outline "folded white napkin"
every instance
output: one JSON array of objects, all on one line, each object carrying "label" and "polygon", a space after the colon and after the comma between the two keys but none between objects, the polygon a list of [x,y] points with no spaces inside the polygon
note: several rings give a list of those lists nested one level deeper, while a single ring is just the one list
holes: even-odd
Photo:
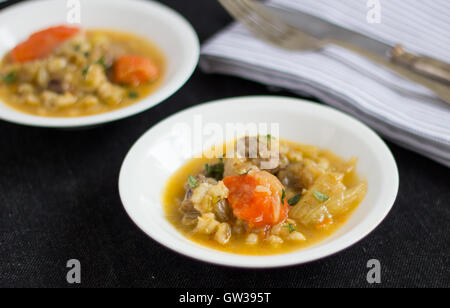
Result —
[{"label": "folded white napkin", "polygon": [[[450,167],[450,106],[436,98],[432,92],[422,86],[415,84],[360,56],[337,46],[329,46],[320,51],[293,52],[279,49],[256,38],[243,26],[236,23],[215,36],[203,46],[200,65],[205,71],[232,74],[273,86],[285,88],[300,94],[314,96],[329,104],[356,116],[387,138],[398,144],[422,154]],[[366,4],[372,4],[374,1],[358,0],[337,1],[333,0],[272,0],[271,4],[279,7],[306,12],[352,30],[357,31],[392,45],[402,43],[408,50],[450,62],[450,19],[447,14],[450,10],[450,0],[397,0],[381,1],[381,20],[379,24],[368,23],[366,17],[369,9]]]}]

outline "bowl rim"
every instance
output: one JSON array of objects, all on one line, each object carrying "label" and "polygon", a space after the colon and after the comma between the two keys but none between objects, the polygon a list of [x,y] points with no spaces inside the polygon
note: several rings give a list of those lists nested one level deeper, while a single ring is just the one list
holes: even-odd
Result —
[{"label": "bowl rim", "polygon": [[[259,269],[279,268],[303,264],[322,259],[338,253],[356,244],[376,229],[387,216],[391,210],[397,197],[399,188],[399,172],[394,156],[384,141],[370,128],[365,124],[347,114],[333,108],[304,99],[280,96],[263,95],[265,96],[243,96],[215,100],[196,105],[178,112],[152,126],[134,143],[124,159],[120,172],[118,185],[120,198],[127,214],[138,228],[153,240],[172,251],[195,260],[211,264],[234,268]],[[308,247],[308,253],[304,253],[302,249],[282,254],[258,256],[228,253],[203,246],[187,239],[192,244],[190,249],[180,248],[178,241],[165,241],[147,225],[143,225],[134,218],[132,208],[128,206],[127,197],[124,192],[125,183],[124,182],[125,174],[137,148],[146,137],[159,127],[162,127],[183,114],[190,113],[206,108],[224,104],[229,105],[233,103],[238,104],[249,100],[253,103],[269,104],[276,100],[277,107],[282,103],[289,103],[293,109],[305,107],[310,109],[335,115],[346,121],[345,125],[355,125],[361,130],[357,133],[366,133],[367,137],[377,141],[377,147],[383,150],[377,153],[389,171],[390,190],[385,194],[383,206],[376,214],[366,219],[365,223],[359,223],[346,233],[321,247]],[[300,260],[296,260],[293,256],[302,252],[305,256]],[[360,233],[356,235],[352,234],[359,228]],[[206,255],[199,255],[200,251]]]},{"label": "bowl rim", "polygon": [[[138,0],[108,0],[116,5],[127,7],[135,7],[144,12],[146,11],[161,14],[169,20],[182,35],[180,35],[184,43],[189,45],[188,52],[186,53],[185,60],[169,82],[163,81],[156,93],[151,94],[147,97],[131,105],[108,112],[86,116],[76,117],[46,117],[33,115],[22,112],[13,108],[4,102],[0,100],[0,104],[7,106],[4,110],[0,112],[0,119],[12,123],[29,126],[51,128],[75,128],[87,126],[94,126],[123,119],[143,112],[165,101],[179,90],[190,78],[194,72],[198,64],[200,55],[200,43],[196,32],[193,27],[186,18],[176,11],[162,3],[151,0],[150,1]],[[31,1],[21,2],[12,5],[0,11],[0,17],[18,12],[22,8],[35,6],[37,7],[44,2],[51,3],[59,0],[39,0],[37,1]],[[103,2],[106,0],[89,0],[90,4],[95,1]]]}]

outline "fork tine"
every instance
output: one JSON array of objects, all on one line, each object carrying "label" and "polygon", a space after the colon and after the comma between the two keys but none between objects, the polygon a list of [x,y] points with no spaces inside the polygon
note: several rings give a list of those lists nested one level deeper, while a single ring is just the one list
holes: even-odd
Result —
[{"label": "fork tine", "polygon": [[282,34],[286,31],[286,28],[281,25],[277,27],[275,24],[276,21],[272,18],[259,6],[255,3],[241,0],[219,0],[231,13],[234,16],[239,20],[243,22],[248,26],[253,27],[258,30],[262,27],[267,35],[274,36],[275,38]]},{"label": "fork tine", "polygon": [[234,17],[245,25],[257,36],[274,45],[287,49],[309,49],[317,49],[322,47],[320,41],[304,33],[290,25],[274,14],[264,8],[264,6],[256,1],[252,0],[218,0],[231,14]]}]

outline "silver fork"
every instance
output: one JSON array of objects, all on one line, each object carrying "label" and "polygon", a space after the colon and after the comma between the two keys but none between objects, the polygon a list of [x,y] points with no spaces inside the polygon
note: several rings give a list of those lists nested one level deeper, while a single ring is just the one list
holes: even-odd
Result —
[{"label": "silver fork", "polygon": [[[375,62],[387,67],[402,76],[416,83],[423,85],[432,91],[442,100],[450,104],[450,86],[423,76],[425,72],[428,75],[438,72],[440,74],[437,77],[445,82],[449,77],[447,75],[448,64],[429,58],[417,56],[406,52],[399,47],[393,49],[391,61],[367,52],[356,46],[343,42],[335,40],[325,40],[316,38],[289,24],[275,14],[265,8],[264,4],[254,0],[218,0],[227,11],[236,19],[241,22],[254,34],[258,37],[274,45],[284,49],[293,50],[320,50],[325,46],[331,44],[335,44],[358,53]],[[424,73],[416,69],[413,63],[419,63],[416,61],[420,61],[422,69],[426,68]]]}]

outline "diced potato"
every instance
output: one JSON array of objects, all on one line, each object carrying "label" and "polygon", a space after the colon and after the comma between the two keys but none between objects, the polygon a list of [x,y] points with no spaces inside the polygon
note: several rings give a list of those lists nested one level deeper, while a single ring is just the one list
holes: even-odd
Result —
[{"label": "diced potato", "polygon": [[41,67],[38,71],[37,78],[37,83],[40,87],[44,88],[48,88],[47,87],[49,80],[49,75],[45,67]]},{"label": "diced potato", "polygon": [[27,83],[24,83],[19,86],[17,91],[18,91],[19,94],[31,94],[34,92],[34,88],[31,84]]},{"label": "diced potato", "polygon": [[273,246],[278,246],[284,243],[283,239],[281,237],[273,235],[272,235],[266,240]]},{"label": "diced potato", "polygon": [[245,243],[248,245],[256,245],[258,243],[259,239],[258,235],[254,233],[250,233],[246,238]]},{"label": "diced potato", "polygon": [[76,103],[77,102],[77,98],[73,95],[72,94],[67,92],[63,95],[59,95],[57,99],[56,100],[57,105],[60,107],[67,107],[72,105]]},{"label": "diced potato", "polygon": [[275,225],[271,228],[270,233],[273,235],[279,235],[281,234],[282,230],[284,227],[284,223],[283,223]]},{"label": "diced potato", "polygon": [[194,205],[194,208],[201,213],[208,213],[214,211],[214,205],[221,200],[228,198],[228,190],[221,180],[215,185],[208,183],[201,183],[198,187],[194,189],[193,194],[191,199]]},{"label": "diced potato", "polygon": [[[90,87],[95,88],[97,88],[106,83],[106,79],[107,79],[103,69],[100,65],[96,64],[94,64],[88,67],[85,77],[85,84]],[[104,95],[107,96],[110,94],[106,93],[110,90],[109,88],[104,90],[105,91]]]},{"label": "diced potato", "polygon": [[194,208],[200,212],[201,213],[205,213],[212,212],[213,209],[212,198],[208,193],[209,192],[210,184],[206,183],[203,183],[193,190],[193,194],[191,200],[194,204]]},{"label": "diced potato", "polygon": [[216,185],[212,185],[210,188],[208,193],[213,196],[216,197],[215,200],[219,201],[227,198],[228,196],[229,191],[227,187],[224,185],[223,181],[219,181]]},{"label": "diced potato", "polygon": [[197,225],[195,229],[194,228],[194,233],[207,234],[205,235],[213,234],[217,229],[220,223],[216,220],[214,214],[210,213],[206,214],[204,214],[200,217],[198,219]]},{"label": "diced potato", "polygon": [[221,244],[224,245],[228,243],[231,237],[231,228],[229,224],[227,223],[221,223],[218,227],[218,228],[214,237],[215,240]]},{"label": "diced potato", "polygon": [[32,94],[29,94],[25,96],[24,101],[26,104],[34,106],[38,106],[40,104],[40,100],[39,99],[36,95]]},{"label": "diced potato", "polygon": [[301,242],[306,241],[306,237],[301,233],[297,231],[294,231],[287,236],[287,240],[292,241]]},{"label": "diced potato", "polygon": [[95,106],[99,104],[99,101],[97,97],[92,95],[88,95],[81,99],[80,103],[84,106],[88,107]]},{"label": "diced potato", "polygon": [[110,105],[116,105],[121,103],[125,95],[125,91],[122,87],[116,86],[108,82],[103,82],[97,91],[99,96],[104,102],[105,104]]},{"label": "diced potato", "polygon": [[58,95],[56,93],[49,91],[44,91],[41,95],[41,100],[43,101],[43,105],[49,108],[54,108],[57,106],[56,101],[58,99]]},{"label": "diced potato", "polygon": [[50,59],[47,65],[48,71],[51,73],[53,73],[61,71],[67,66],[67,61],[65,58],[61,57],[56,57],[51,59]]}]

